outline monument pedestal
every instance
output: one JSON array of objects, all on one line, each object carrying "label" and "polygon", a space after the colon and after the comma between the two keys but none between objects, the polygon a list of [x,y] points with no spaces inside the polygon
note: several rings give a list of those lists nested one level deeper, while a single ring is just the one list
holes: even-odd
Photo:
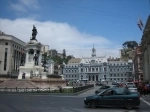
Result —
[{"label": "monument pedestal", "polygon": [[46,77],[47,77],[47,75],[45,76],[45,74],[43,74],[44,69],[43,67],[37,66],[31,66],[33,67],[29,66],[20,66],[19,70],[19,74],[18,79],[23,79],[22,75],[23,77],[23,73],[25,73],[25,79],[38,78],[42,78],[43,75]]},{"label": "monument pedestal", "polygon": [[26,47],[25,52],[26,50],[26,57],[24,66],[20,66],[19,70],[19,74],[18,79],[25,79],[36,78],[40,78],[44,77],[45,80],[47,76],[45,73],[43,75],[44,69],[44,67],[42,67],[41,62],[42,57],[41,48],[42,47],[41,43],[36,41],[37,40],[31,40],[27,43]]},{"label": "monument pedestal", "polygon": [[47,79],[47,72],[42,72],[42,77],[40,78],[44,79]]}]

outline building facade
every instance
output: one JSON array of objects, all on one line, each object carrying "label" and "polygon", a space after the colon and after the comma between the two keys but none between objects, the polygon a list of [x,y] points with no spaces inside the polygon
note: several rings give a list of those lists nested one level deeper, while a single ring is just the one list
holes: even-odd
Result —
[{"label": "building facade", "polygon": [[141,46],[142,58],[143,72],[143,80],[146,81],[150,81],[150,16],[149,16],[144,29],[143,32],[142,38],[141,41]]},{"label": "building facade", "polygon": [[21,59],[21,55],[24,53],[25,47],[25,42],[24,42],[21,40],[11,35],[6,35],[8,34],[1,33],[0,36],[0,74],[5,76],[6,75],[17,76],[19,72],[18,67],[19,69]]},{"label": "building facade", "polygon": [[143,81],[143,70],[142,63],[142,59],[141,46],[139,46],[135,49],[136,53],[135,51],[135,56],[133,60],[134,66],[135,80],[140,82]]},{"label": "building facade", "polygon": [[106,56],[101,57],[97,57],[96,54],[96,50],[97,49],[93,48],[91,57],[83,57],[77,61],[76,62],[72,60],[78,60],[75,58],[68,62],[72,62],[65,65],[63,71],[64,78],[67,80],[74,80],[72,81],[78,80],[95,81],[103,81],[101,80],[112,81],[125,82],[130,78],[132,69],[132,65],[127,62],[129,61],[120,61],[119,62],[118,57],[116,61],[113,59],[112,61],[110,58],[108,62],[108,58],[107,60]]},{"label": "building facade", "polygon": [[47,59],[47,64],[46,65],[48,74],[51,75],[55,74],[54,73],[54,61],[50,59],[48,61]]}]

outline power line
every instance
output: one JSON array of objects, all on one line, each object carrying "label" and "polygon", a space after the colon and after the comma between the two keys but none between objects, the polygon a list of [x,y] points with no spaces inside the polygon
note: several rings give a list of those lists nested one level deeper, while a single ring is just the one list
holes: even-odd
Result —
[{"label": "power line", "polygon": [[[67,9],[77,11],[88,13],[99,15],[109,16],[114,17],[128,19],[137,20],[137,17],[139,16],[134,17],[136,16],[132,16],[121,14],[112,14],[112,12],[104,11],[96,10],[92,8],[89,9],[93,11],[89,11],[85,10],[85,7],[81,7],[73,5],[62,3],[56,3],[61,5],[61,8],[60,6],[54,6],[54,5],[50,7],[59,8]],[[71,7],[72,7],[72,6],[77,8],[81,8],[80,9],[68,8]],[[65,6],[65,5],[70,6],[68,7]],[[64,4],[65,7],[62,7]]]}]

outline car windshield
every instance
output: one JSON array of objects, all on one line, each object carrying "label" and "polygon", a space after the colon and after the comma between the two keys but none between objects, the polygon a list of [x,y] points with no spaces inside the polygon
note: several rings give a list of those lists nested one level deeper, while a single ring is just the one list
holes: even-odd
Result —
[{"label": "car windshield", "polygon": [[97,95],[100,95],[104,93],[107,89],[102,91]]}]

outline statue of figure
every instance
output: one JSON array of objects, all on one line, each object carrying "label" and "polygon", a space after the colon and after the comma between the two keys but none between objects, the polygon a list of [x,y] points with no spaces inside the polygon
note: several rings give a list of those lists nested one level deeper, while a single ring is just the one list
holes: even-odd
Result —
[{"label": "statue of figure", "polygon": [[38,65],[38,57],[36,53],[35,56],[33,58],[34,62],[35,60],[35,65]]},{"label": "statue of figure", "polygon": [[38,32],[37,31],[36,27],[33,25],[32,33],[32,37],[31,40],[36,40],[36,36]]},{"label": "statue of figure", "polygon": [[21,57],[21,61],[20,66],[24,66],[25,62],[25,54],[22,53]]}]

